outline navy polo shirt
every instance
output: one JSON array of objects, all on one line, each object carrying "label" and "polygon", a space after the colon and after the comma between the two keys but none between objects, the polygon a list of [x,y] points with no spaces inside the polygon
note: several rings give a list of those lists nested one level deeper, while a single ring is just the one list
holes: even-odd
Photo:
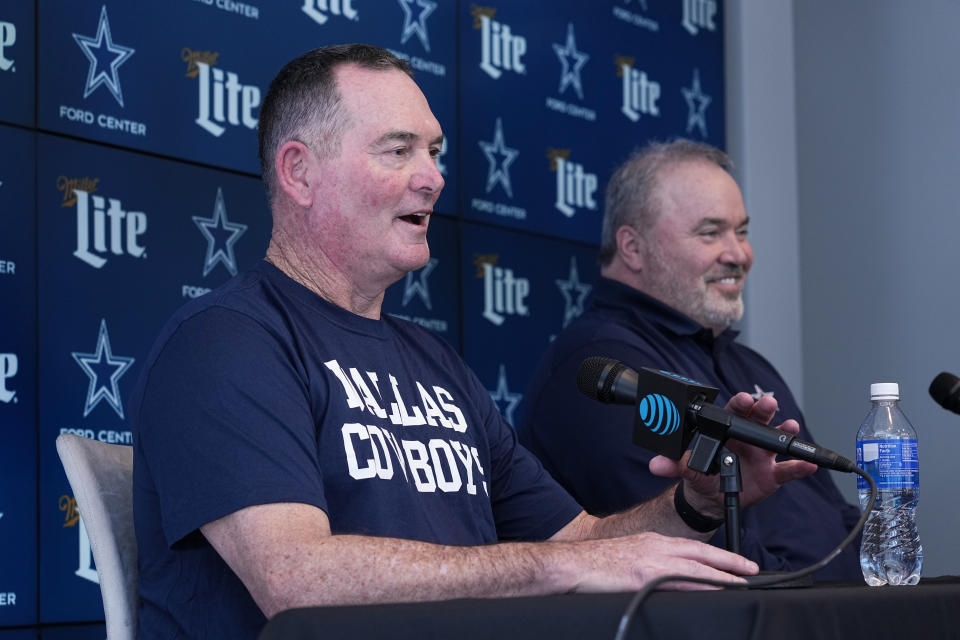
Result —
[{"label": "navy polo shirt", "polygon": [[[518,431],[521,443],[533,451],[548,470],[589,512],[600,515],[619,511],[657,495],[675,481],[650,474],[648,464],[654,454],[632,443],[632,407],[601,404],[577,391],[576,377],[581,361],[590,356],[612,357],[632,368],[651,367],[669,370],[721,389],[716,402],[721,405],[738,392],[772,394],[780,405],[772,425],[792,417],[800,423],[799,438],[814,442],[793,395],[774,367],[758,353],[736,342],[737,332],[729,329],[715,337],[712,331],[655,299],[617,281],[600,278],[585,312],[560,334],[541,359],[528,390]],[[791,481],[763,502],[742,511],[742,554],[759,563],[762,570],[798,570],[818,561],[846,536],[859,517],[859,509],[845,502],[827,470],[822,469],[806,479]],[[860,579],[857,541],[813,577],[819,580]],[[722,526],[711,542],[722,547],[726,536]]]}]

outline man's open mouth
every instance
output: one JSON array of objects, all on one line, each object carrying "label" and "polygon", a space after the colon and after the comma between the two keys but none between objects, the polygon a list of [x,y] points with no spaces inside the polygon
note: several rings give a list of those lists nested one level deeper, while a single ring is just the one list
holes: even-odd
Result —
[{"label": "man's open mouth", "polygon": [[408,223],[416,225],[425,225],[428,213],[424,212],[416,212],[408,215],[400,216],[400,219]]}]

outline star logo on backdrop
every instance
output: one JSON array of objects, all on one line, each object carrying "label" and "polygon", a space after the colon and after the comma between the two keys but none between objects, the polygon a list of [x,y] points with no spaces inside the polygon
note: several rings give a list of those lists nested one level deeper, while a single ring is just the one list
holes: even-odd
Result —
[{"label": "star logo on backdrop", "polygon": [[106,86],[120,105],[124,106],[122,92],[118,76],[118,68],[134,54],[135,49],[113,43],[106,6],[103,5],[95,37],[91,37],[73,33],[72,36],[88,60],[90,64],[83,97],[86,98],[102,85]]},{"label": "star logo on backdrop", "polygon": [[554,43],[553,48],[562,65],[561,79],[558,93],[562,94],[567,87],[572,85],[580,99],[583,100],[583,94],[580,71],[589,59],[589,55],[577,50],[575,40],[573,23],[568,23],[568,28],[566,42],[564,46]]},{"label": "star logo on backdrop", "polygon": [[508,196],[512,198],[512,189],[510,181],[509,167],[519,154],[518,150],[506,147],[504,138],[501,118],[497,117],[495,125],[495,134],[492,142],[479,141],[480,146],[489,163],[489,169],[486,188],[488,194],[498,182],[502,185]]},{"label": "star logo on backdrop", "polygon": [[422,268],[416,272],[408,272],[406,275],[402,300],[402,305],[406,306],[415,295],[419,295],[424,304],[428,310],[432,310],[430,295],[427,280],[429,276],[438,264],[439,260],[435,258],[430,258],[427,264]]},{"label": "star logo on backdrop", "polygon": [[514,411],[522,399],[523,394],[510,392],[508,388],[505,365],[500,364],[496,391],[488,391],[501,414],[510,425],[514,427]]},{"label": "star logo on backdrop", "polygon": [[770,397],[774,397],[774,391],[764,391],[758,384],[754,384],[755,393],[750,394],[755,401],[759,401],[763,397],[769,396]]},{"label": "star logo on backdrop", "polygon": [[101,319],[100,327],[95,352],[91,353],[71,352],[72,356],[88,377],[89,381],[83,416],[87,417],[101,400],[106,400],[120,418],[124,418],[122,403],[118,388],[118,381],[136,360],[131,357],[113,356],[105,319]]},{"label": "star logo on backdrop", "polygon": [[192,219],[207,241],[207,247],[203,275],[206,276],[215,267],[218,262],[222,262],[231,275],[236,275],[238,270],[234,250],[234,245],[239,238],[247,230],[247,225],[230,222],[227,218],[226,210],[221,188],[218,187],[213,215],[210,219],[193,215]]},{"label": "star logo on backdrop", "polygon": [[563,327],[566,327],[569,323],[583,312],[584,303],[587,296],[592,289],[591,285],[581,283],[579,279],[576,257],[571,257],[569,276],[567,280],[560,279],[554,280],[564,298],[565,304]]},{"label": "star logo on backdrop", "polygon": [[712,101],[711,97],[703,93],[701,89],[699,74],[699,69],[695,68],[692,81],[692,85],[690,88],[682,87],[681,90],[688,107],[688,117],[686,131],[689,134],[696,125],[699,129],[703,138],[708,137],[705,111]]},{"label": "star logo on backdrop", "polygon": [[[429,39],[426,24],[426,20],[429,16],[437,7],[437,3],[432,0],[397,0],[404,12],[404,22],[401,39],[401,44],[405,44],[413,34],[417,35],[426,51],[430,52]],[[418,6],[419,13],[415,20],[413,16],[414,5]]]}]

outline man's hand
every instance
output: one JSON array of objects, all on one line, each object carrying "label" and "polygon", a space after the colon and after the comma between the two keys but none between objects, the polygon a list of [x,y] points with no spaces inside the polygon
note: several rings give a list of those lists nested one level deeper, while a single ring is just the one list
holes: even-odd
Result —
[{"label": "man's hand", "polygon": [[[776,454],[753,446],[730,440],[725,445],[739,455],[742,480],[741,505],[745,507],[758,503],[770,495],[786,482],[811,475],[817,470],[817,466],[808,462],[797,460],[776,461]],[[684,496],[689,504],[702,514],[720,519],[723,514],[723,496],[718,475],[705,475],[689,469],[686,465],[690,452],[686,452],[679,462],[662,456],[654,457],[648,466],[652,474],[665,477],[681,477],[684,482]],[[730,399],[726,405],[727,410],[768,425],[779,407],[774,397],[764,396],[756,401],[747,393],[741,392]],[[788,419],[776,428],[796,436],[800,426],[794,419]]]},{"label": "man's hand", "polygon": [[[740,556],[701,542],[649,532],[622,537],[581,542],[570,545],[557,544],[569,556],[553,564],[573,572],[567,577],[573,584],[569,591],[582,592],[632,591],[641,588],[652,580],[668,575],[681,575],[738,584],[746,582],[739,576],[757,574],[758,568],[755,563]],[[687,582],[668,582],[661,589],[693,590],[712,589],[717,587]],[[570,583],[561,578],[560,584]]]}]

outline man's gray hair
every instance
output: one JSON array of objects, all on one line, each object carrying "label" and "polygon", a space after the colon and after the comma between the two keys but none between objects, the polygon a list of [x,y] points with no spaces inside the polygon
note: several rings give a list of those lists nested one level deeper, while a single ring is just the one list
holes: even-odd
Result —
[{"label": "man's gray hair", "polygon": [[726,153],[708,144],[684,139],[676,139],[666,142],[651,142],[633,152],[626,162],[619,166],[612,176],[606,188],[604,213],[599,260],[602,266],[610,265],[617,251],[616,231],[622,226],[631,225],[641,233],[648,230],[656,220],[659,210],[659,202],[657,197],[658,175],[665,166],[682,162],[703,161],[714,164],[728,172],[732,171],[732,162]]},{"label": "man's gray hair", "polygon": [[277,150],[288,140],[298,140],[309,146],[322,158],[333,157],[339,153],[342,135],[348,123],[348,115],[345,111],[336,84],[334,73],[337,67],[347,64],[355,64],[363,68],[384,71],[394,69],[404,72],[412,78],[413,73],[408,64],[385,49],[365,44],[347,44],[323,47],[308,51],[285,65],[273,80],[260,109],[258,131],[259,153],[262,176],[267,191],[268,199],[272,202],[276,194],[276,181],[274,163]]}]

